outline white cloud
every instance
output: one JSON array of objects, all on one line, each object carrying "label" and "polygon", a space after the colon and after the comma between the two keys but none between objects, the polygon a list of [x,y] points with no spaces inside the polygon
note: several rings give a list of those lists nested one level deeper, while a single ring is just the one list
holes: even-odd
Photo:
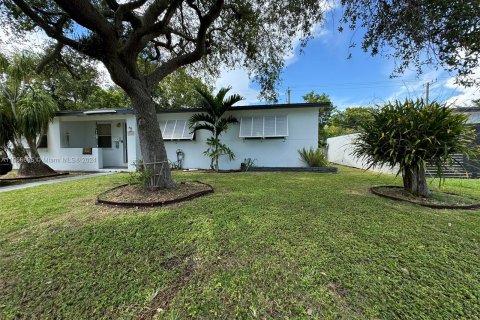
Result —
[{"label": "white cloud", "polygon": [[[430,82],[430,101],[434,100],[455,107],[462,107],[471,105],[471,100],[480,99],[480,87],[476,86],[469,87],[465,87],[455,83],[455,77],[450,75],[446,71],[440,70],[433,70],[422,75],[418,78],[410,80],[405,80],[400,89],[388,97],[388,100],[422,97],[425,98],[426,92],[426,81]],[[473,78],[480,78],[480,68],[477,68],[474,72]]]},{"label": "white cloud", "polygon": [[25,51],[40,52],[44,47],[50,40],[48,36],[41,30],[35,32],[31,32],[25,33],[23,38],[19,42],[18,36],[11,29],[6,23],[0,29],[0,51],[5,54],[9,55],[13,54],[17,52]]},{"label": "white cloud", "polygon": [[98,80],[98,84],[103,88],[106,89],[115,85],[107,69],[104,65],[103,63],[99,62],[96,63],[96,68],[99,76]]},{"label": "white cloud", "polygon": [[[455,79],[456,78],[452,77],[445,82],[444,86],[449,89],[453,90],[454,94],[446,101],[448,105],[449,104],[453,106],[460,107],[470,106],[472,100],[480,99],[480,86],[465,87],[455,84]],[[480,79],[480,67],[475,69],[472,78]]]},{"label": "white cloud", "polygon": [[398,100],[403,100],[406,98],[410,98],[425,97],[426,91],[426,83],[429,82],[431,83],[430,88],[430,99],[434,99],[439,100],[439,93],[438,89],[442,87],[444,81],[437,81],[445,71],[439,69],[437,70],[431,70],[422,74],[418,77],[414,72],[410,72],[403,76],[392,80],[399,83],[399,89],[392,94],[386,99],[387,101]]},{"label": "white cloud", "polygon": [[242,96],[246,99],[242,101],[238,104],[250,104],[258,102],[259,91],[251,87],[251,82],[249,78],[248,72],[240,68],[231,70],[226,69],[222,68],[220,75],[215,84],[216,91],[222,87],[226,87],[231,86],[232,90],[231,92]]}]

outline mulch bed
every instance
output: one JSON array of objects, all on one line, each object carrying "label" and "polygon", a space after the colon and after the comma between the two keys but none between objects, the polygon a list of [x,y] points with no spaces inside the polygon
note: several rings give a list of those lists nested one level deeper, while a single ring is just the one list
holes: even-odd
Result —
[{"label": "mulch bed", "polygon": [[57,173],[48,175],[32,176],[24,176],[8,177],[0,178],[0,181],[15,181],[28,180],[41,179],[45,178],[56,177],[60,176],[69,175],[69,172],[65,172],[61,173]]},{"label": "mulch bed", "polygon": [[210,185],[197,181],[193,182],[184,182],[177,184],[172,189],[153,190],[149,190],[140,185],[134,184],[135,185],[128,184],[119,186],[109,190],[101,194],[97,197],[97,204],[102,204],[119,206],[124,207],[154,207],[167,205],[189,200],[205,195],[213,193],[213,189]]},{"label": "mulch bed", "polygon": [[[378,186],[370,188],[370,190],[373,194],[386,198],[399,201],[403,201],[435,209],[450,209],[454,210],[456,209],[471,210],[480,209],[480,202],[476,199],[468,198],[460,195],[448,193],[441,193],[442,197],[448,200],[448,202],[444,202],[434,199],[418,198],[406,193],[402,187],[396,186]],[[451,202],[457,202],[454,204]],[[437,191],[433,191],[438,193]]]}]

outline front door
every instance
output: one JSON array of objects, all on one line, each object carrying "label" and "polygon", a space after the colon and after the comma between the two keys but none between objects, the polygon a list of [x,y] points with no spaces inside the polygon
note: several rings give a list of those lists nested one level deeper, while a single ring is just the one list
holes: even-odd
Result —
[{"label": "front door", "polygon": [[125,138],[125,121],[119,121],[115,121],[102,123],[97,123],[97,144],[99,149],[101,149],[103,160],[103,168],[123,168],[127,166],[127,160],[125,156],[126,152]]}]

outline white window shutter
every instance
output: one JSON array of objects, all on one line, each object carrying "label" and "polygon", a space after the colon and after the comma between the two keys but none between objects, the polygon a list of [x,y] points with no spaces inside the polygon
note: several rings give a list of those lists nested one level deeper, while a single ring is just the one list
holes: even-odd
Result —
[{"label": "white window shutter", "polygon": [[173,137],[176,121],[177,120],[167,120],[163,135],[164,139],[172,139]]},{"label": "white window shutter", "polygon": [[194,134],[194,133],[190,127],[187,121],[185,123],[184,131],[183,129],[182,139],[193,140]]},{"label": "white window shutter", "polygon": [[272,137],[276,136],[276,117],[274,116],[265,116],[264,119],[264,136],[267,137]]},{"label": "white window shutter", "polygon": [[164,140],[193,140],[194,134],[191,130],[191,129],[188,125],[188,120],[160,120],[159,122],[160,130],[162,131],[162,135]]},{"label": "white window shutter", "polygon": [[278,116],[277,114],[276,119],[276,131],[275,135],[277,136],[284,137],[288,136],[288,121],[287,116]]},{"label": "white window shutter", "polygon": [[166,121],[164,120],[160,120],[159,123],[160,129],[162,133],[162,137],[163,136],[166,124]]},{"label": "white window shutter", "polygon": [[254,137],[263,137],[263,117],[253,117],[252,126],[252,132],[251,136]]},{"label": "white window shutter", "polygon": [[173,134],[172,139],[181,139],[183,135],[184,129],[186,124],[186,120],[175,120],[176,124],[175,125]]},{"label": "white window shutter", "polygon": [[251,137],[252,131],[252,117],[243,117],[241,118],[240,127],[240,137]]},{"label": "white window shutter", "polygon": [[270,115],[268,116],[242,117],[240,123],[240,132],[239,136],[243,138],[252,138],[275,137],[284,137],[288,136],[288,117],[285,115]]}]

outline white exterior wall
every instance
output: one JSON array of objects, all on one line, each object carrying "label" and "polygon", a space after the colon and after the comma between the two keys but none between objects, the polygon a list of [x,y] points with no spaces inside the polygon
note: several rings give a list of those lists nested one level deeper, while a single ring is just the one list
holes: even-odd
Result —
[{"label": "white exterior wall", "polygon": [[136,117],[132,115],[127,117],[126,121],[127,127],[127,138],[126,136],[127,142],[128,162],[127,167],[128,165],[128,171],[135,171],[136,169],[134,164],[136,160],[140,158],[140,154],[141,154],[139,150],[140,146],[138,140],[137,128],[136,121]]},{"label": "white exterior wall", "polygon": [[[329,161],[333,163],[361,169],[367,169],[367,165],[365,161],[356,157],[352,154],[354,149],[353,144],[355,140],[358,136],[358,134],[350,134],[335,137],[327,139],[328,149],[327,156]],[[391,174],[396,174],[398,171],[398,169],[385,166],[383,167],[371,168],[370,170],[375,172]]]},{"label": "white exterior wall", "polygon": [[[57,117],[51,122],[47,133],[48,147],[39,149],[39,153],[43,161],[55,170],[62,171],[109,171],[122,169],[132,171],[136,170],[132,163],[137,159],[136,144],[136,123],[134,115],[120,115],[111,114],[105,115],[86,116],[84,115],[74,116],[65,116]],[[116,148],[116,142],[112,141],[112,148],[97,148],[97,142],[95,132],[97,122],[100,123],[112,123],[112,140],[119,138],[119,149]],[[127,135],[125,139],[127,143],[128,163],[124,163],[123,152],[123,126],[117,127],[118,122],[121,124],[126,123],[127,127]],[[83,155],[83,147],[92,147],[92,155]],[[14,168],[18,170],[19,164],[14,162]],[[104,170],[104,166],[118,167]],[[68,140],[66,137],[68,132]]]},{"label": "white exterior wall", "polygon": [[[141,154],[135,115],[105,114],[103,115],[77,115],[56,117],[50,125],[48,132],[48,148],[39,150],[42,159],[55,170],[68,171],[93,171],[106,170],[103,166],[125,166],[124,170],[135,171],[134,161],[141,158]],[[240,124],[235,124],[230,126],[227,132],[222,135],[221,140],[236,154],[236,160],[230,161],[225,157],[220,158],[220,169],[225,170],[238,169],[245,158],[255,159],[255,166],[272,167],[296,167],[307,166],[299,159],[298,150],[302,148],[316,148],[318,144],[318,108],[310,107],[306,108],[296,107],[297,108],[246,110],[232,111],[228,112],[239,120],[243,116],[287,115],[289,135],[285,138],[255,139],[244,139],[239,137]],[[207,148],[206,141],[210,136],[209,131],[201,130],[196,133],[195,140],[165,141],[166,148],[169,161],[177,162],[176,150],[181,149],[185,154],[183,168],[189,168],[210,169],[210,159],[202,154]],[[107,150],[97,147],[95,132],[96,122],[101,123],[112,123],[112,140],[121,136],[121,128],[117,127],[118,122],[125,122],[127,127],[127,134],[125,138],[127,144],[128,164],[123,163],[123,159],[115,146],[115,141],[112,141],[112,148]],[[195,112],[180,112],[176,113],[162,113],[157,115],[159,120],[188,120]],[[83,155],[82,147],[92,147],[92,155]],[[69,135],[68,144],[66,137],[67,131]]]},{"label": "white exterior wall", "polygon": [[[236,155],[236,160],[229,161],[226,156],[220,158],[219,164],[220,170],[231,170],[240,169],[240,165],[245,158],[255,159],[255,166],[270,167],[297,167],[306,166],[299,158],[297,150],[310,147],[317,148],[318,144],[318,108],[309,108],[253,110],[230,111],[229,114],[234,116],[239,120],[243,116],[287,115],[288,119],[289,136],[285,138],[263,139],[244,139],[239,137],[240,124],[235,124],[230,126],[227,132],[221,136],[221,141],[229,147]],[[191,168],[210,169],[210,159],[202,153],[207,149],[206,141],[211,135],[207,130],[201,130],[196,133],[195,140],[165,141],[169,161],[177,162],[176,150],[181,149],[185,154],[183,168]],[[178,113],[166,113],[158,114],[158,120],[187,120],[195,113],[182,112]]]}]

